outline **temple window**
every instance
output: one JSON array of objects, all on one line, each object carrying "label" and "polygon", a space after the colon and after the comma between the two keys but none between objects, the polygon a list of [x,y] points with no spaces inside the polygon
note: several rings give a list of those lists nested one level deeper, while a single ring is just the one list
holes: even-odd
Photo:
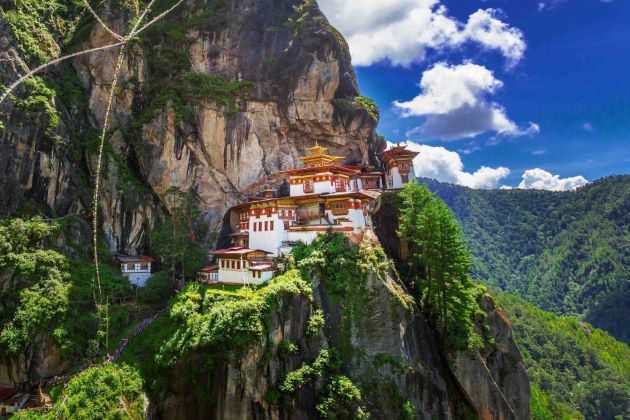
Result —
[{"label": "temple window", "polygon": [[347,203],[343,202],[333,202],[331,208],[332,206],[332,211],[333,215],[346,215],[348,214],[348,210]]},{"label": "temple window", "polygon": [[335,188],[337,192],[341,192],[346,191],[346,183],[344,179],[340,178],[336,178],[335,181]]},{"label": "temple window", "polygon": [[304,193],[312,193],[314,190],[314,184],[312,179],[305,179],[303,182],[303,189]]}]

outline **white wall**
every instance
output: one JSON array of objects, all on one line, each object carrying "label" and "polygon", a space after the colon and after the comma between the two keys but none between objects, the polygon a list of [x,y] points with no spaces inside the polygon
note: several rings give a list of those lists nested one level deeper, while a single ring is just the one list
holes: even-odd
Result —
[{"label": "white wall", "polygon": [[[249,248],[254,249],[259,249],[271,252],[273,256],[277,256],[283,240],[287,240],[284,225],[284,221],[279,219],[278,214],[276,213],[270,216],[268,215],[262,215],[257,218],[253,216],[250,217],[249,230]],[[274,224],[274,230],[264,230],[264,225],[266,221],[268,225],[272,220]],[[254,232],[254,224],[259,222],[262,222],[263,231],[258,230]]]},{"label": "white wall", "polygon": [[303,184],[290,184],[290,196],[302,196],[312,194],[319,194],[335,192],[334,185],[331,185],[331,180],[327,180],[323,181],[313,182],[313,192],[305,194]]},{"label": "white wall", "polygon": [[132,284],[137,286],[142,287],[144,286],[148,278],[151,277],[152,273],[150,272],[139,272],[137,273],[123,273],[123,275],[127,277],[131,283]]},{"label": "white wall", "polygon": [[327,180],[325,181],[314,182],[314,193],[317,194],[321,194],[335,192],[334,185],[331,185],[331,180]]},{"label": "white wall", "polygon": [[392,167],[388,172],[388,176],[392,177],[393,182],[392,186],[388,185],[387,188],[394,189],[402,188],[403,184],[401,176],[398,167]]},{"label": "white wall", "polygon": [[291,241],[296,241],[294,242],[300,241],[306,244],[310,244],[317,236],[318,232],[314,231],[288,231],[288,240]]},{"label": "white wall", "polygon": [[348,215],[345,217],[347,217],[352,220],[352,226],[356,228],[361,228],[366,226],[366,219],[363,212],[363,209],[349,209]]},{"label": "white wall", "polygon": [[219,268],[219,282],[241,284],[254,284],[256,285],[261,284],[273,278],[274,272],[270,271],[262,272],[261,278],[253,278],[253,272],[247,269],[240,269],[242,270]]}]

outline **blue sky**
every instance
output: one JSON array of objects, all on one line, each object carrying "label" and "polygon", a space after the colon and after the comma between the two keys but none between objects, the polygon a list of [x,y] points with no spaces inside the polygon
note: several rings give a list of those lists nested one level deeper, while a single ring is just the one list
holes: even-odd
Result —
[{"label": "blue sky", "polygon": [[320,0],[320,5],[331,21],[344,35],[349,42],[362,93],[375,99],[382,111],[378,131],[392,141],[408,140],[421,145],[420,174],[479,188],[520,187],[525,188],[570,189],[609,174],[630,173],[630,0],[383,0],[377,1]]}]

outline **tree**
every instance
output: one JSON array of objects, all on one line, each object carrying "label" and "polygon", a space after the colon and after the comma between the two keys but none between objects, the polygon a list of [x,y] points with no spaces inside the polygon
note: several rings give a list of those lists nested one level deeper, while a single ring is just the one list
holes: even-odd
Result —
[{"label": "tree", "polygon": [[192,192],[183,192],[177,188],[173,187],[168,190],[166,197],[167,206],[170,210],[170,215],[167,219],[158,229],[154,231],[151,237],[152,248],[161,261],[168,266],[174,284],[178,270],[184,278],[194,274],[202,267],[207,257],[207,228],[201,219],[201,213],[196,203],[195,197]]},{"label": "tree", "polygon": [[175,291],[172,283],[168,277],[168,273],[161,271],[152,275],[147,281],[145,285],[140,292],[139,298],[142,303],[151,304],[163,304],[167,302],[169,298],[173,295]]},{"label": "tree", "polygon": [[402,203],[399,212],[399,236],[409,243],[409,272],[413,277],[418,288],[420,303],[432,322],[439,330],[446,344],[449,349],[463,349],[472,347],[476,337],[473,329],[473,318],[476,312],[480,311],[477,299],[478,289],[470,278],[471,263],[470,254],[461,230],[452,213],[441,200],[437,199],[426,187],[413,182],[406,185],[400,193]]}]

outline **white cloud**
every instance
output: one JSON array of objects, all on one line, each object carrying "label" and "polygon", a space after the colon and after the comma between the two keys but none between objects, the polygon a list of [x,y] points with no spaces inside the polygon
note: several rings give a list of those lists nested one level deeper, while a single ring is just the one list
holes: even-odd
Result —
[{"label": "white cloud", "polygon": [[502,22],[496,9],[481,9],[470,15],[466,24],[449,15],[446,7],[440,4],[440,0],[377,0],[363,1],[341,0],[319,0],[320,7],[331,22],[347,39],[355,66],[367,66],[382,61],[388,61],[392,64],[405,66],[424,60],[428,50],[442,51],[458,47],[469,42],[475,43],[488,50],[496,50],[506,58],[508,66],[512,66],[522,59],[526,46],[522,32]]},{"label": "white cloud", "polygon": [[509,67],[517,64],[523,56],[526,48],[522,33],[519,29],[511,27],[499,19],[497,9],[489,9],[483,10],[479,10],[470,15],[463,34],[464,38],[477,42],[487,49],[494,49],[500,51],[507,60]]},{"label": "white cloud", "polygon": [[522,180],[518,186],[518,188],[527,189],[536,189],[556,191],[562,191],[573,190],[588,183],[588,180],[581,176],[562,178],[558,175],[554,175],[540,168],[526,170],[522,176]]},{"label": "white cloud", "polygon": [[528,127],[521,128],[508,117],[504,107],[488,98],[503,86],[503,82],[495,78],[493,73],[483,66],[471,63],[450,66],[445,63],[438,63],[423,72],[420,84],[421,93],[410,101],[404,102],[394,101],[394,106],[401,110],[403,117],[420,116],[427,117],[422,125],[411,131],[407,135],[421,134],[427,137],[448,140],[474,137],[486,131],[493,131],[500,135],[515,136],[532,135],[540,132],[540,126],[530,122]]},{"label": "white cloud", "polygon": [[448,150],[443,147],[437,147],[422,145],[412,142],[407,142],[408,149],[421,153],[414,160],[414,167],[416,171],[416,176],[423,177],[432,178],[440,181],[453,183],[479,189],[489,189],[496,188],[500,180],[508,176],[511,170],[504,167],[492,168],[484,166],[472,173],[464,171],[464,166],[459,154]]}]

